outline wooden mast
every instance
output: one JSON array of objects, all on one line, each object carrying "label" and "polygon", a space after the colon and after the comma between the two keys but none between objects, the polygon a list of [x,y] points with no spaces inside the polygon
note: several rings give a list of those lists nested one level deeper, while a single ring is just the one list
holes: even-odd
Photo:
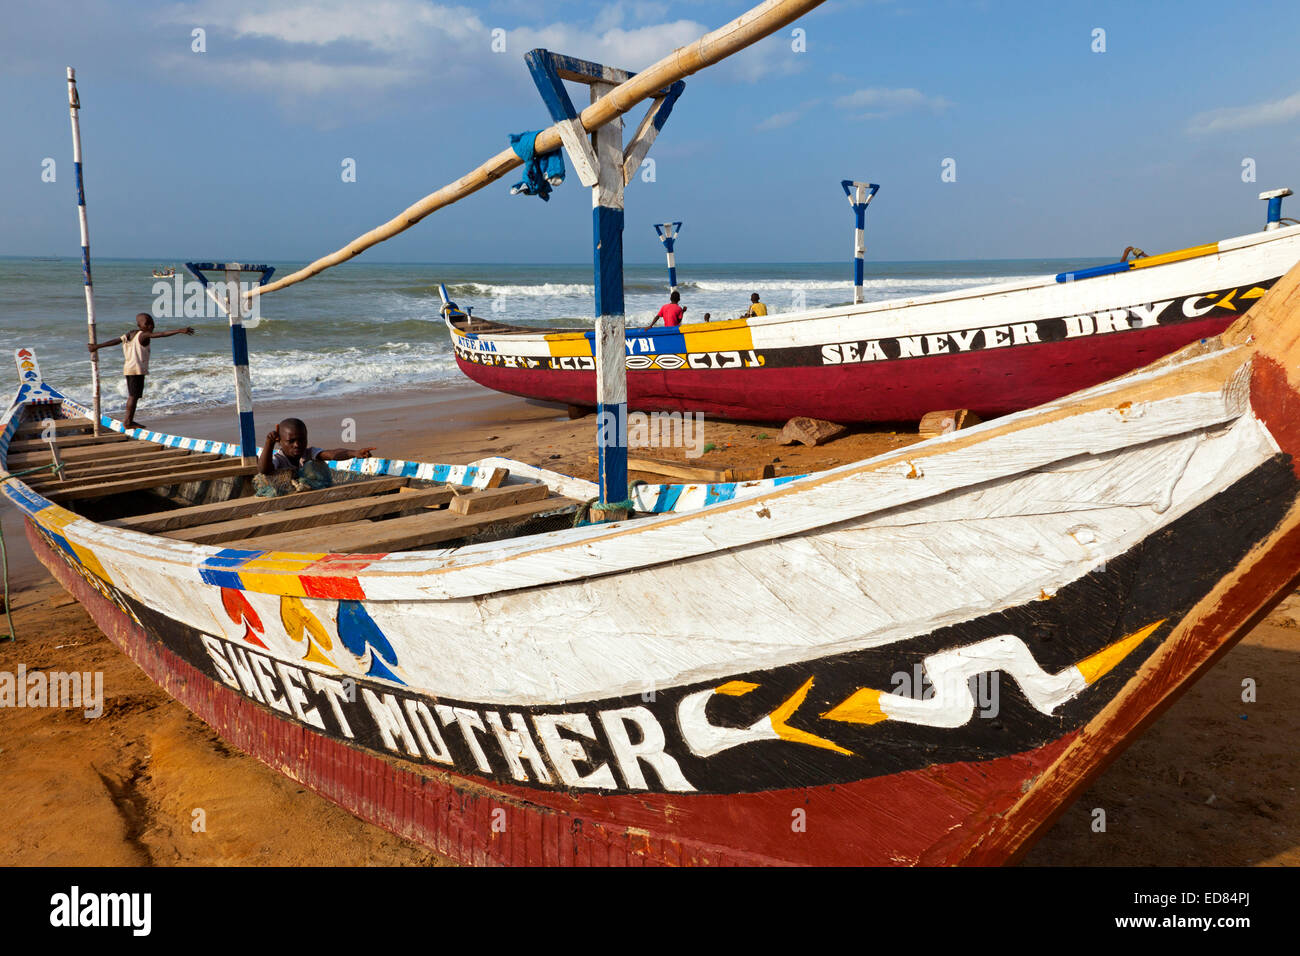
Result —
[{"label": "wooden mast", "polygon": [[[578,118],[583,128],[590,133],[622,116],[643,100],[653,97],[662,89],[749,46],[785,26],[821,4],[822,0],[767,0],[722,27],[673,52],[621,84],[582,111]],[[358,255],[365,250],[408,229],[433,212],[487,186],[523,164],[512,149],[505,149],[462,177],[421,199],[391,220],[353,240],[350,244],[279,280],[251,290],[250,295],[260,295],[293,285]],[[537,134],[535,152],[548,152],[563,145],[558,123]]]},{"label": "wooden mast", "polygon": [[[74,68],[68,67],[66,71],[73,143],[74,165],[77,193],[81,243],[84,287],[87,315],[89,344],[95,345],[97,336],[92,276],[89,250],[88,223],[85,201],[79,116],[80,106]],[[93,399],[93,434],[97,436],[101,433],[101,396],[98,354],[93,348],[90,353]]]}]

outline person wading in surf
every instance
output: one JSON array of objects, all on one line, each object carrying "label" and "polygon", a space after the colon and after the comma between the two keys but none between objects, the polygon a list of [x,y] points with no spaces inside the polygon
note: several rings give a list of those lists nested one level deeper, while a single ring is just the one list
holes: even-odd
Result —
[{"label": "person wading in surf", "polygon": [[93,353],[104,347],[109,347],[122,344],[124,354],[124,373],[128,397],[125,414],[125,426],[131,428],[141,427],[135,419],[137,404],[143,395],[145,377],[148,373],[151,340],[180,334],[193,335],[196,331],[190,326],[156,333],[153,317],[147,313],[139,313],[136,318],[136,329],[116,338],[100,343],[88,343],[88,350]]},{"label": "person wading in surf", "polygon": [[652,327],[662,318],[666,327],[675,327],[681,324],[686,308],[680,305],[680,295],[679,291],[672,291],[670,298],[670,302],[662,306],[654,319],[647,328]]}]

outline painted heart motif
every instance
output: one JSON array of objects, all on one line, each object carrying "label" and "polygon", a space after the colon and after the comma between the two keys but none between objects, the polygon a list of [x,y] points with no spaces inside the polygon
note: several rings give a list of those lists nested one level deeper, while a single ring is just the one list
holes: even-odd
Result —
[{"label": "painted heart motif", "polygon": [[290,638],[295,641],[307,641],[307,651],[303,659],[324,664],[332,668],[336,667],[333,661],[324,655],[323,650],[332,649],[332,640],[327,630],[313,612],[308,609],[297,596],[281,596],[280,611],[281,622]]},{"label": "painted heart motif", "polygon": [[243,639],[247,642],[266,649],[270,649],[256,636],[264,631],[264,626],[258,614],[251,606],[242,592],[231,588],[221,588],[221,597],[223,606],[228,616],[235,624],[245,624],[245,633]]},{"label": "painted heart motif", "polygon": [[390,643],[370,616],[361,601],[341,600],[338,609],[338,631],[341,642],[355,656],[363,660],[369,654],[370,663],[366,676],[374,676],[405,685],[383,662],[393,667],[398,666],[397,656]]}]

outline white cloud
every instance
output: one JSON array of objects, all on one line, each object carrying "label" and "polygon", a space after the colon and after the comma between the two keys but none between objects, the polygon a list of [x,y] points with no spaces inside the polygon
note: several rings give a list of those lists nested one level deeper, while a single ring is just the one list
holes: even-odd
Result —
[{"label": "white cloud", "polygon": [[858,111],[865,110],[855,117],[864,120],[888,118],[903,113],[919,110],[928,110],[937,113],[947,109],[953,104],[942,96],[928,96],[913,88],[890,89],[882,88],[866,88],[836,99],[835,105],[841,109]]},{"label": "white cloud", "polygon": [[1188,132],[1199,134],[1238,129],[1244,129],[1287,122],[1300,118],[1300,91],[1282,99],[1247,106],[1222,108],[1198,113],[1189,120]]},{"label": "white cloud", "polygon": [[772,130],[786,127],[791,125],[801,117],[803,111],[787,111],[773,114],[755,125],[755,130]]},{"label": "white cloud", "polygon": [[295,101],[305,97],[326,96],[395,87],[407,81],[407,71],[399,67],[359,64],[327,64],[305,59],[277,59],[249,58],[236,62],[214,62],[208,69],[220,85],[257,91],[273,90],[282,100]]},{"label": "white cloud", "polygon": [[413,0],[373,0],[364,4],[340,0],[311,0],[271,9],[259,3],[198,3],[174,9],[171,19],[186,22],[207,22],[213,30],[229,31],[236,37],[269,40],[296,46],[325,46],[336,43],[349,43],[387,54],[409,54],[428,50],[431,41],[463,41],[484,36],[485,27],[473,10],[463,7],[450,7]]},{"label": "white cloud", "polygon": [[643,69],[678,48],[692,42],[708,30],[700,24],[686,19],[628,29],[613,27],[599,32],[569,24],[558,23],[540,28],[519,28],[509,31],[507,40],[510,51],[520,54],[537,47],[635,71]]},{"label": "white cloud", "polygon": [[[593,21],[520,26],[506,30],[504,56],[495,52],[491,9],[415,0],[292,0],[279,7],[257,0],[196,0],[171,6],[163,16],[164,21],[206,28],[208,54],[164,57],[158,63],[174,76],[209,76],[212,83],[276,98],[284,108],[319,117],[331,124],[346,113],[398,108],[399,95],[437,88],[443,101],[508,89],[511,96],[531,86],[520,59],[527,50],[540,47],[637,72],[706,33],[709,27],[690,19],[661,21],[668,7],[654,0],[618,0],[604,7]],[[732,81],[751,82],[765,76],[796,72],[804,58],[792,53],[786,37],[778,33],[725,62],[712,72]],[[587,97],[575,95],[575,105],[584,108]]]}]

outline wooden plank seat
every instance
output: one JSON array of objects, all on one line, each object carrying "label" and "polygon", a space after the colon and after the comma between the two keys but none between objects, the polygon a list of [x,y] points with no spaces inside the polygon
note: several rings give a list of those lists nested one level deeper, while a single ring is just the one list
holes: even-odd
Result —
[{"label": "wooden plank seat", "polygon": [[519,523],[530,518],[575,507],[580,503],[565,497],[548,497],[543,499],[512,504],[480,514],[461,515],[446,509],[374,521],[347,522],[312,531],[300,531],[257,537],[226,543],[225,547],[247,550],[311,553],[386,553],[424,547],[440,542],[454,540],[485,531],[497,525]]},{"label": "wooden plank seat", "polygon": [[203,462],[193,466],[179,466],[162,475],[138,476],[80,486],[71,489],[51,487],[42,492],[50,501],[61,502],[98,498],[178,484],[226,478],[249,477],[257,472],[257,464],[242,465],[237,459],[216,463]]},{"label": "wooden plank seat", "polygon": [[260,537],[290,532],[303,533],[318,527],[376,517],[414,513],[447,504],[457,495],[449,485],[435,488],[413,490],[406,494],[387,492],[363,498],[329,502],[273,513],[261,513],[253,516],[164,532],[167,537],[199,544],[214,544],[256,536]]},{"label": "wooden plank seat", "polygon": [[[92,434],[61,436],[57,437],[57,443],[61,453],[65,449],[112,444],[134,440],[128,436],[114,432],[109,432],[97,437]],[[39,439],[11,441],[8,447],[9,454],[16,453],[38,451],[44,450],[48,452],[48,443]]]},{"label": "wooden plank seat", "polygon": [[[195,453],[181,449],[170,449],[152,448],[142,449],[131,455],[111,458],[83,458],[70,461],[63,460],[65,474],[84,474],[97,469],[107,469],[120,471],[126,468],[142,467],[149,463],[171,461],[195,457]],[[29,465],[23,463],[23,467],[51,463],[50,455],[45,455],[38,458]]]},{"label": "wooden plank seat", "polygon": [[[156,443],[132,441],[104,446],[94,446],[65,449],[60,445],[59,454],[64,463],[84,461],[107,462],[125,461],[144,455],[167,451],[183,452],[183,449],[171,449]],[[16,469],[49,463],[51,457],[48,444],[41,442],[38,449],[19,453],[9,452],[6,457],[9,469]]]},{"label": "wooden plank seat", "polygon": [[43,419],[37,418],[22,424],[16,429],[13,439],[41,439],[47,427],[46,422],[52,422],[56,436],[61,436],[90,431],[93,426],[91,420],[84,418],[58,419]]},{"label": "wooden plank seat", "polygon": [[160,459],[146,459],[119,465],[100,465],[81,471],[65,470],[65,478],[61,481],[52,475],[35,476],[27,483],[37,490],[67,489],[112,480],[156,476],[165,476],[172,473],[187,471],[200,464],[213,464],[217,462],[229,462],[234,459],[211,453]]},{"label": "wooden plank seat", "polygon": [[194,526],[307,507],[328,502],[341,501],[392,491],[405,487],[411,479],[404,477],[383,477],[342,483],[323,489],[270,498],[247,497],[221,502],[215,502],[106,521],[105,525],[147,533],[161,533]]}]

